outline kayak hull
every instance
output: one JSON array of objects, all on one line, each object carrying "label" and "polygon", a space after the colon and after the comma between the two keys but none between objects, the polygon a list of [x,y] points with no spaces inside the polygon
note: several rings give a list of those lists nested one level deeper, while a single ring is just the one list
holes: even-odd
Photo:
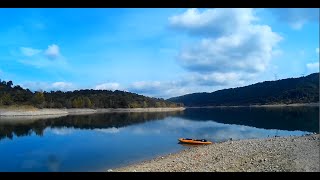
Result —
[{"label": "kayak hull", "polygon": [[188,144],[203,145],[201,144],[205,145],[212,144],[212,142],[208,141],[205,142],[201,141],[192,140],[188,139],[180,138],[179,139],[178,138],[179,142],[187,144]]}]

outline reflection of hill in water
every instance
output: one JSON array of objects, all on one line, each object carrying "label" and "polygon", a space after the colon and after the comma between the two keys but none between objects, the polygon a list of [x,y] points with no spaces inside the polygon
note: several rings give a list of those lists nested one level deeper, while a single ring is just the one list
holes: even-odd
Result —
[{"label": "reflection of hill in water", "polygon": [[0,139],[7,137],[11,139],[14,134],[18,136],[25,136],[29,135],[33,132],[42,137],[44,131],[47,127],[58,128],[68,127],[69,128],[88,129],[122,127],[154,120],[159,120],[170,116],[174,116],[197,121],[202,121],[211,120],[220,123],[242,125],[266,129],[275,129],[292,131],[296,130],[312,132],[319,132],[319,107],[286,107],[282,108],[203,108],[187,109],[184,111],[170,112],[126,113],[108,113],[102,114],[80,115],[66,116],[57,118],[19,121],[0,121]]},{"label": "reflection of hill in water", "polygon": [[27,119],[22,123],[21,121],[16,123],[12,122],[0,122],[0,139],[7,137],[12,139],[13,135],[20,136],[27,136],[34,132],[41,137],[43,135],[43,131],[48,127],[55,128],[61,128],[65,127],[72,128],[85,129],[108,128],[117,127],[115,128],[123,127],[135,124],[142,123],[149,121],[163,119],[170,116],[175,116],[184,112],[182,111],[176,111],[174,112],[158,112],[136,113],[106,113],[102,114],[80,115],[73,115],[56,118],[45,119],[33,120],[28,121]]},{"label": "reflection of hill in water", "polygon": [[303,107],[263,108],[256,108],[242,107],[240,108],[204,108],[186,109],[180,117],[192,120],[212,120],[219,123],[229,124],[233,124],[249,126],[258,128],[271,129],[287,130],[292,131],[296,130],[312,132],[319,132],[319,107]]}]

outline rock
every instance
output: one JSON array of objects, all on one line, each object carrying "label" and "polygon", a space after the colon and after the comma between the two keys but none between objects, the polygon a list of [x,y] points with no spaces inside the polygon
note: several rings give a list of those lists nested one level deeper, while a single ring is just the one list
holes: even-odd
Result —
[{"label": "rock", "polygon": [[113,170],[112,169],[108,169],[107,172],[113,172]]}]

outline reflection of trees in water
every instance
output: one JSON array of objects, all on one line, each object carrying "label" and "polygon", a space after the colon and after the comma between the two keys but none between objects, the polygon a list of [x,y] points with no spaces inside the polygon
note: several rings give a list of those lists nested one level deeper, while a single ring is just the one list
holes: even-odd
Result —
[{"label": "reflection of trees in water", "polygon": [[108,128],[116,127],[117,128],[150,121],[163,119],[169,116],[178,116],[182,118],[194,120],[211,120],[219,123],[243,125],[250,126],[258,128],[286,130],[292,131],[296,130],[312,132],[319,132],[319,107],[286,107],[282,108],[211,108],[191,109],[187,109],[184,111],[171,112],[125,113],[108,113],[102,114],[65,116],[63,117],[51,119],[43,119],[22,124],[8,123],[4,123],[0,124],[0,139],[5,138],[13,139],[13,135],[20,136],[28,136],[34,132],[37,136],[42,136],[44,131],[47,127],[58,128],[64,128],[62,127],[85,129]]},{"label": "reflection of trees in water", "polygon": [[174,116],[181,115],[184,111],[175,111],[173,112],[158,112],[136,113],[138,112],[130,113],[106,113],[102,114],[82,115],[78,115],[66,116],[58,118],[46,119],[40,119],[36,121],[33,121],[28,124],[26,123],[22,124],[6,123],[0,124],[0,139],[6,138],[12,139],[13,135],[20,136],[26,136],[30,135],[34,132],[37,136],[42,136],[44,131],[47,127],[56,128],[61,128],[65,127],[70,128],[87,129],[106,128],[110,128],[114,127],[118,128],[154,120],[160,120],[170,116]]},{"label": "reflection of trees in water", "polygon": [[186,109],[181,117],[184,118],[194,120],[212,120],[219,123],[243,125],[250,126],[258,128],[271,129],[287,130],[292,131],[296,130],[312,132],[319,132],[319,107],[287,107],[265,108],[260,107],[258,108],[240,107],[238,108],[212,108],[190,109]]}]

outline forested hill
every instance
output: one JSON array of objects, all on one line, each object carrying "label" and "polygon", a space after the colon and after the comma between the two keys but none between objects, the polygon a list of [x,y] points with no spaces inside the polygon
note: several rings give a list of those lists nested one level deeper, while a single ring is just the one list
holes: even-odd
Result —
[{"label": "forested hill", "polygon": [[168,99],[169,101],[182,103],[186,106],[221,106],[254,105],[279,104],[304,103],[319,102],[319,73],[314,73],[307,76],[298,78],[291,78],[274,81],[266,81],[243,87],[220,90],[214,92],[208,93],[194,93]]},{"label": "forested hill", "polygon": [[8,81],[8,82],[0,80],[0,106],[17,105],[31,105],[35,107],[42,108],[137,108],[160,107],[178,107],[183,105],[166,101],[163,99],[153,98],[147,97],[133,93],[121,91],[97,90],[80,90],[64,92],[60,91],[42,92],[33,92],[28,89],[25,89],[18,85],[14,86],[12,81]]}]

